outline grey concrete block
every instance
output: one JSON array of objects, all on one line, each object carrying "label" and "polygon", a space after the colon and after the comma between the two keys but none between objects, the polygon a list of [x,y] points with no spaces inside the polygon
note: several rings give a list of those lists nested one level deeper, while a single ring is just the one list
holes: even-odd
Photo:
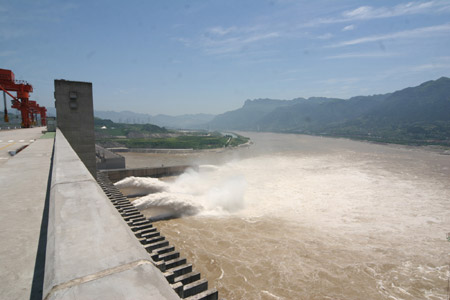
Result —
[{"label": "grey concrete block", "polygon": [[217,289],[213,288],[213,289],[208,290],[195,295],[187,298],[185,299],[189,300],[218,300],[218,293]]},{"label": "grey concrete block", "polygon": [[94,131],[93,96],[92,95],[92,83],[61,80],[55,80],[55,105],[57,113],[57,119],[58,127],[64,134],[72,147],[88,169],[92,176],[96,176],[95,140]]},{"label": "grey concrete block", "polygon": [[180,256],[179,252],[173,251],[174,252],[169,252],[164,254],[160,254],[159,256],[159,260],[167,261],[175,259],[180,257]]},{"label": "grey concrete block", "polygon": [[150,229],[145,229],[141,231],[136,232],[135,235],[138,238],[140,238],[147,233],[151,233],[157,231],[157,229],[155,228],[148,228]]},{"label": "grey concrete block", "polygon": [[181,297],[182,295],[183,289],[183,285],[180,283],[173,283],[175,284],[171,284],[172,289]]},{"label": "grey concrete block", "polygon": [[[175,276],[174,281],[175,282],[182,282],[183,285],[186,285],[195,281],[200,280],[201,276],[202,275],[198,272],[189,272],[187,273],[179,276]],[[171,270],[172,272],[174,271],[172,270]]]},{"label": "grey concrete block", "polygon": [[145,249],[150,253],[155,250],[159,248],[165,247],[169,245],[169,242],[167,241],[162,241],[160,242],[146,246]]},{"label": "grey concrete block", "polygon": [[127,224],[129,225],[131,230],[134,232],[145,229],[152,228],[153,226],[153,225],[150,221],[146,221],[144,222],[137,222],[141,224],[142,225],[136,225],[136,223],[132,222],[128,222]]},{"label": "grey concrete block", "polygon": [[145,245],[154,244],[162,241],[166,239],[165,238],[164,236],[158,236],[156,237],[155,237],[147,239],[140,239],[138,240],[142,243],[141,244]]},{"label": "grey concrete block", "polygon": [[183,290],[182,295],[183,298],[187,298],[188,297],[202,292],[207,290],[208,288],[208,283],[206,279],[200,279],[200,280],[193,282],[183,286]]},{"label": "grey concrete block", "polygon": [[169,283],[173,284],[174,282],[174,275],[171,271],[167,271],[163,273],[164,276]]},{"label": "grey concrete block", "polygon": [[156,231],[148,233],[142,235],[141,238],[148,239],[154,238],[155,237],[160,236],[160,233]]},{"label": "grey concrete block", "polygon": [[136,215],[129,217],[124,218],[125,221],[141,221],[146,219],[143,215],[139,214],[140,215]]},{"label": "grey concrete block", "polygon": [[168,270],[172,268],[174,268],[181,265],[186,264],[186,259],[184,258],[177,258],[165,262],[166,268],[166,270]]},{"label": "grey concrete block", "polygon": [[[174,273],[175,277],[178,277],[186,274],[192,272],[192,264],[183,264],[185,265],[181,265],[170,270]],[[187,284],[185,283],[183,282],[183,284]],[[194,281],[193,279],[191,282]],[[197,278],[200,279],[200,278],[201,277]],[[179,281],[181,280],[176,280]]]}]

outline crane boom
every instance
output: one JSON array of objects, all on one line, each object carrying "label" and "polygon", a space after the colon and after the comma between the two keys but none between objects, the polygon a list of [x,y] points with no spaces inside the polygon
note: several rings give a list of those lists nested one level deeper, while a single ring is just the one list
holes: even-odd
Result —
[{"label": "crane boom", "polygon": [[[41,125],[46,125],[46,107],[41,107],[34,101],[29,101],[29,94],[34,91],[32,85],[24,81],[15,80],[15,74],[10,70],[4,69],[0,69],[0,88],[10,96],[13,98],[11,107],[17,109],[21,111],[22,121],[22,127],[27,128],[32,127],[34,120],[34,114],[40,113],[41,117]],[[5,105],[5,120],[6,122],[7,116],[6,102]],[[9,92],[16,92],[17,96],[16,98]]]}]

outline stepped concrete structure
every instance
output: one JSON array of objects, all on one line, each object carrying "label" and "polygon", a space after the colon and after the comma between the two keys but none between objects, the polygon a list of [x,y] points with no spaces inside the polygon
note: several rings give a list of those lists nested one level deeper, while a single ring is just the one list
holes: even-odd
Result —
[{"label": "stepped concrete structure", "polygon": [[[92,143],[93,131],[93,118],[85,115],[92,111],[92,87],[90,83],[55,81],[55,93],[58,118],[56,132],[47,132],[45,128],[31,128],[0,131],[0,191],[2,195],[2,208],[0,212],[0,294],[2,299],[165,299],[214,300],[218,298],[217,289],[208,289],[208,284],[179,254],[154,228],[151,221],[143,217],[133,204],[116,189],[106,173],[100,173],[97,182],[95,168],[95,149]],[[77,132],[76,125],[81,123],[90,124],[92,118],[91,135],[87,127]],[[126,174],[117,170],[115,176],[119,177]],[[141,174],[143,170],[133,170],[132,174]],[[162,174],[163,170],[144,174]],[[178,171],[171,169],[165,171],[170,173]],[[62,121],[61,116],[67,119]]]},{"label": "stepped concrete structure", "polygon": [[[180,299],[164,277],[151,258],[109,200],[59,129],[56,133],[43,135],[41,131],[46,128],[28,128],[0,132],[0,148],[1,154],[0,177],[3,209],[0,211],[1,237],[0,256],[0,295],[6,299]],[[8,155],[7,150],[15,148],[27,144],[26,148],[14,156]],[[15,138],[28,143],[15,143]]]}]

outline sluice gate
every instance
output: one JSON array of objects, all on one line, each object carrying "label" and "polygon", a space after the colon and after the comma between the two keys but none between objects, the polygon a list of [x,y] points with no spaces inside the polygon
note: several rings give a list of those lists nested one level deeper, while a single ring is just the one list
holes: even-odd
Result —
[{"label": "sluice gate", "polygon": [[202,279],[200,273],[193,270],[192,264],[189,264],[186,259],[180,257],[180,253],[176,251],[174,246],[171,246],[168,242],[153,225],[151,221],[145,218],[143,214],[116,188],[109,178],[106,172],[97,172],[97,182],[133,232],[136,237],[149,254],[152,259],[154,265],[160,270],[175,292],[183,299],[198,300],[218,300],[218,292],[216,288],[208,289],[208,283],[206,279]]}]

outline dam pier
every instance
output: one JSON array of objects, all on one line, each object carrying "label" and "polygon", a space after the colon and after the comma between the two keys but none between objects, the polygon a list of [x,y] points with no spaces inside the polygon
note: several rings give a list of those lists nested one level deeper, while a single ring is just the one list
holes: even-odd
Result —
[{"label": "dam pier", "polygon": [[[84,135],[93,121],[93,115],[85,113],[92,110],[91,84],[55,80],[55,92],[58,117],[58,127],[55,132],[47,132],[45,127],[26,128],[0,131],[0,177],[3,208],[0,212],[1,237],[0,256],[0,295],[5,299],[171,299],[211,300],[218,299],[217,289],[208,287],[208,283],[180,254],[113,184],[107,172],[97,172],[95,165],[95,148],[92,142],[93,134]],[[127,174],[127,170],[116,170],[115,175]],[[70,124],[64,124],[64,120],[70,120]],[[15,152],[13,157],[8,151]]]}]

